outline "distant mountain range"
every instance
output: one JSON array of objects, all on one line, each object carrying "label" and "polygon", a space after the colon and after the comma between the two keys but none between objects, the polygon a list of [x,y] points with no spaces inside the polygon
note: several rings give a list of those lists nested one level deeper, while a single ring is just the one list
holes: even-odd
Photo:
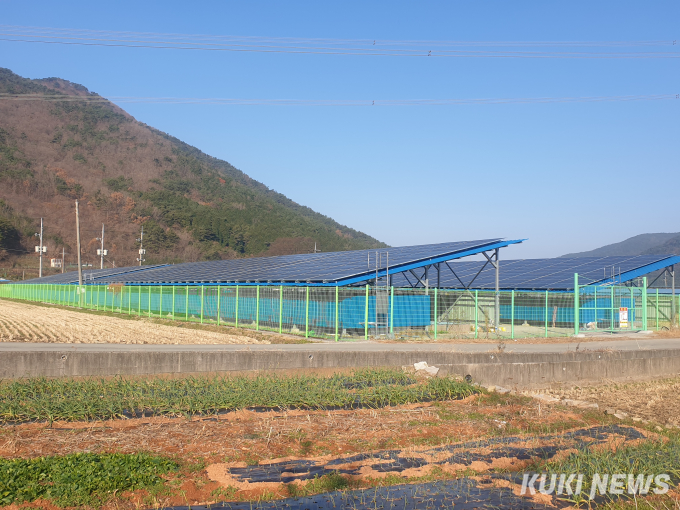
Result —
[{"label": "distant mountain range", "polygon": [[642,234],[632,237],[620,242],[600,247],[589,251],[574,253],[563,255],[563,257],[591,257],[614,256],[653,255],[659,254],[680,255],[680,232],[674,233],[650,233]]}]

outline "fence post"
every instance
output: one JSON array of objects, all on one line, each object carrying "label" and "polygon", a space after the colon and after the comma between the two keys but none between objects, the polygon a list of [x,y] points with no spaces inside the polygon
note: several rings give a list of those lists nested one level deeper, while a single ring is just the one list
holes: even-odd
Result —
[{"label": "fence post", "polygon": [[260,301],[260,297],[259,299],[260,293],[260,287],[258,284],[256,287],[256,330],[260,331],[259,330],[259,319]]},{"label": "fence post", "polygon": [[435,287],[434,294],[434,336],[435,342],[437,339],[438,319],[437,315],[438,293],[438,289],[439,288]]},{"label": "fence post", "polygon": [[162,315],[163,308],[162,307],[163,303],[162,302],[164,286],[159,286],[160,299],[159,310],[159,316],[160,318],[164,317]]},{"label": "fence post", "polygon": [[283,287],[284,286],[280,285],[279,300],[279,332],[281,335],[282,331],[282,327],[283,309]]},{"label": "fence post", "polygon": [[615,310],[614,306],[615,290],[613,286],[612,285],[610,292],[610,308],[611,308],[610,312],[611,312],[610,329],[613,333],[614,327],[614,322]]},{"label": "fence post", "polygon": [[309,286],[307,286],[306,289],[306,305],[305,326],[305,338],[308,338],[309,334]]},{"label": "fence post", "polygon": [[544,323],[545,330],[544,335],[546,339],[548,336],[548,316],[549,296],[549,292],[547,289],[545,292],[545,325]]},{"label": "fence post", "polygon": [[474,315],[475,325],[475,334],[474,338],[477,339],[478,337],[478,290],[475,290],[474,299],[475,311]]},{"label": "fence post", "polygon": [[659,291],[657,287],[656,292],[656,302],[655,319],[656,331],[660,330],[659,329]]},{"label": "fence post", "polygon": [[189,313],[189,287],[187,284],[186,288],[185,299],[185,321],[187,321],[188,323]]},{"label": "fence post", "polygon": [[175,320],[175,285],[172,285],[172,320]]},{"label": "fence post", "polygon": [[643,311],[642,309],[643,315],[643,331],[647,331],[648,326],[648,322],[647,299],[647,277],[643,277]]},{"label": "fence post", "polygon": [[239,285],[237,285],[236,287],[236,291],[235,312],[235,327],[238,328],[238,322],[239,316],[238,318],[239,306]]},{"label": "fence post", "polygon": [[142,287],[140,284],[138,287],[138,316],[141,316],[141,293]]},{"label": "fence post", "polygon": [[217,285],[217,325],[220,326],[221,322],[221,287]]},{"label": "fence post", "polygon": [[148,316],[150,319],[151,315],[151,303],[152,285],[148,286]]},{"label": "fence post", "polygon": [[128,315],[131,315],[131,297],[132,287],[128,286]]},{"label": "fence post", "polygon": [[390,334],[393,335],[394,321],[394,286],[391,286],[390,297]]},{"label": "fence post", "polygon": [[205,285],[201,285],[201,299],[200,318],[200,323],[203,324],[204,310],[204,293]]},{"label": "fence post", "polygon": [[368,338],[368,328],[369,306],[369,285],[366,285],[365,294],[365,340],[369,339]]},{"label": "fence post", "polygon": [[338,315],[339,311],[339,286],[336,285],[335,290],[335,340],[337,343],[338,339],[339,317]]},{"label": "fence post", "polygon": [[579,321],[580,307],[579,298],[578,273],[574,273],[574,327],[575,335],[579,335],[580,319]]},{"label": "fence post", "polygon": [[514,328],[515,306],[515,290],[513,290],[515,289],[511,290],[511,339],[514,339]]}]

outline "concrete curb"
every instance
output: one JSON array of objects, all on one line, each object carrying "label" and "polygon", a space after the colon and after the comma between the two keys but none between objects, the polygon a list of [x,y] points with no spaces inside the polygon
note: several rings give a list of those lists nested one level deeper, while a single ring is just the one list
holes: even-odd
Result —
[{"label": "concrete curb", "polygon": [[430,365],[440,368],[440,375],[471,375],[475,382],[517,388],[541,387],[553,383],[570,383],[606,380],[636,380],[680,374],[680,349],[538,353],[495,352],[473,353],[442,351],[353,350],[315,349],[284,350],[272,345],[270,349],[228,351],[222,350],[204,350],[123,351],[119,349],[76,350],[64,343],[64,349],[34,349],[3,350],[0,356],[0,378],[8,379],[43,376],[47,377],[130,376],[217,373],[236,373],[258,371],[332,371],[363,367],[399,367],[425,361]]}]

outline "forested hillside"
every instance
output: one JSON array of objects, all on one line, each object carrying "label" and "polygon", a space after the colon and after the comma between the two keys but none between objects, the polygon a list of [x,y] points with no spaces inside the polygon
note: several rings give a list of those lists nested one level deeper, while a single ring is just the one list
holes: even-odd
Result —
[{"label": "forested hillside", "polygon": [[211,157],[171,136],[137,121],[124,111],[82,86],[57,78],[28,80],[0,67],[0,236],[0,257],[4,258],[3,266],[26,263],[29,252],[35,243],[31,237],[38,227],[40,217],[44,217],[48,256],[67,251],[67,262],[75,260],[75,198],[81,201],[82,249],[84,261],[95,262],[102,222],[106,224],[107,264],[134,265],[142,226],[148,262],[173,262],[310,252],[316,243],[323,252],[386,246],[374,238],[338,223],[268,188],[226,162]]}]

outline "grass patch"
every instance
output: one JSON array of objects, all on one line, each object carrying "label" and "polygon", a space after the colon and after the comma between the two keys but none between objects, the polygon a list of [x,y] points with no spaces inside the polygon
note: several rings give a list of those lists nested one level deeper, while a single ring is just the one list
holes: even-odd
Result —
[{"label": "grass patch", "polygon": [[[634,479],[643,474],[646,482],[648,476],[666,474],[670,476],[672,486],[676,485],[680,479],[680,434],[665,438],[657,438],[644,440],[638,444],[621,446],[616,448],[598,449],[583,448],[562,460],[552,461],[536,466],[536,471],[551,474],[584,474],[581,494],[565,497],[566,500],[578,505],[589,502],[594,474],[604,475],[625,474],[626,478],[623,482],[623,495],[619,497],[607,493],[601,497],[612,504],[611,508],[616,508],[619,503],[623,504],[622,499],[634,498],[629,493],[629,484],[628,475],[632,474]],[[649,487],[649,495],[657,487],[653,478]]]},{"label": "grass patch", "polygon": [[86,505],[97,506],[113,496],[116,492],[155,488],[165,481],[160,475],[179,469],[177,464],[165,458],[142,453],[132,454],[105,454],[79,453],[65,456],[44,457],[33,459],[0,459],[0,504],[5,505],[34,501],[38,499],[47,499],[59,506],[79,506]]},{"label": "grass patch", "polygon": [[338,473],[336,472],[330,474],[315,478],[303,484],[290,483],[285,486],[290,496],[297,498],[322,493],[345,489],[350,486],[349,480]]},{"label": "grass patch", "polygon": [[421,402],[460,399],[475,393],[475,388],[469,384],[446,378],[435,378],[419,382],[399,370],[364,369],[345,375],[338,374],[331,377],[311,376],[205,377],[190,377],[179,379],[87,379],[83,380],[38,378],[0,382],[0,422],[13,423],[32,421],[79,421],[153,415],[188,416],[229,411],[245,408],[285,409],[292,408],[315,410],[361,407],[375,408]]}]

